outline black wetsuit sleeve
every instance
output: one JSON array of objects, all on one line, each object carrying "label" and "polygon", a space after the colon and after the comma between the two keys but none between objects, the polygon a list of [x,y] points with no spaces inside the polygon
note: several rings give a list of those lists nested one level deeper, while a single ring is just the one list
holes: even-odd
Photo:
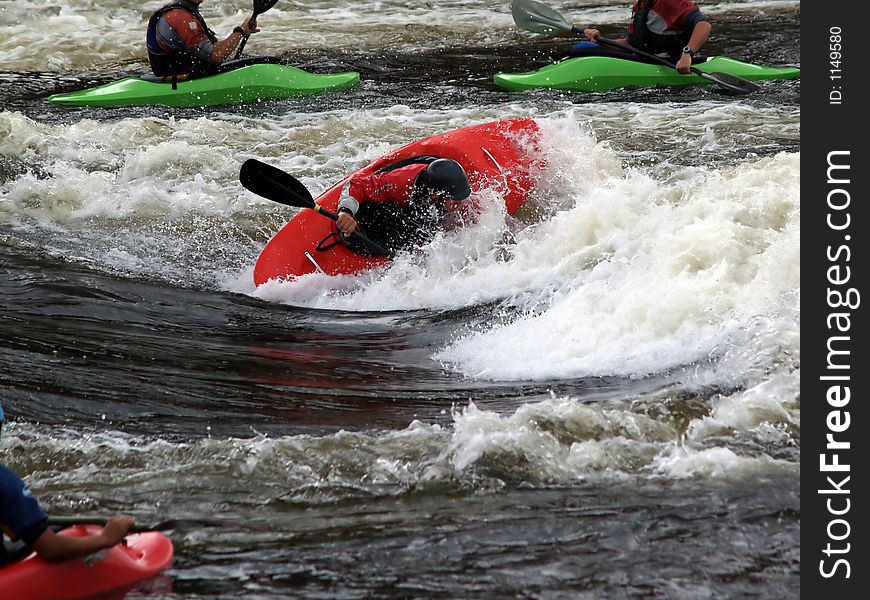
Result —
[{"label": "black wetsuit sleeve", "polygon": [[699,9],[697,9],[692,11],[685,16],[684,21],[685,29],[692,29],[698,22],[706,20],[706,19]]}]

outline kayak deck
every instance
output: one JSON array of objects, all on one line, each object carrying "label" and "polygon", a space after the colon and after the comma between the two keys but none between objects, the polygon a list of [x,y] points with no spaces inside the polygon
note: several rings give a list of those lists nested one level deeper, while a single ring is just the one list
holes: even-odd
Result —
[{"label": "kayak deck", "polygon": [[326,91],[335,91],[351,87],[359,83],[359,73],[351,71],[332,74],[313,74],[288,65],[278,64],[253,64],[210,76],[175,82],[157,82],[138,77],[129,77],[97,87],[73,92],[53,95],[48,98],[49,102],[57,105],[107,107],[146,105],[164,105],[174,107],[203,107],[227,104],[246,103],[308,95]]},{"label": "kayak deck", "polygon": [[[497,85],[511,91],[519,91],[543,88],[590,92],[605,91],[622,88],[653,86],[657,85],[672,86],[709,85],[710,81],[696,74],[681,75],[669,66],[603,56],[582,56],[567,59],[534,71],[519,73],[496,73],[493,79]],[[796,79],[800,74],[800,69],[792,66],[779,67],[765,66],[746,63],[724,56],[716,56],[694,65],[702,72],[711,73],[718,72],[732,75],[751,81]]]}]

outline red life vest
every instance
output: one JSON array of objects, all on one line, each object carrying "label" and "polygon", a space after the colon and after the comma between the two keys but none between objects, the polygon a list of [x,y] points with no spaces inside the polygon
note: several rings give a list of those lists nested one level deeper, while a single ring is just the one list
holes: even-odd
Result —
[{"label": "red life vest", "polygon": [[157,10],[150,18],[146,33],[146,45],[150,64],[155,75],[161,76],[187,74],[213,70],[216,66],[205,62],[187,52],[175,50],[168,50],[161,46],[157,38],[157,24],[164,14],[172,10],[180,9],[190,13],[198,23],[210,41],[214,43],[218,42],[216,35],[206,24],[204,19],[196,8],[186,2],[172,2]]}]

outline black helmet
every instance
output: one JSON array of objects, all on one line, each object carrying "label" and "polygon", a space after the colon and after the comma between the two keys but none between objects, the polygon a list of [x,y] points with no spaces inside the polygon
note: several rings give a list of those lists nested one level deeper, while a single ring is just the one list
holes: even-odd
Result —
[{"label": "black helmet", "polygon": [[469,197],[471,190],[469,182],[465,171],[459,163],[451,159],[439,158],[430,163],[426,170],[425,184],[428,189],[445,194],[454,200],[463,200]]}]

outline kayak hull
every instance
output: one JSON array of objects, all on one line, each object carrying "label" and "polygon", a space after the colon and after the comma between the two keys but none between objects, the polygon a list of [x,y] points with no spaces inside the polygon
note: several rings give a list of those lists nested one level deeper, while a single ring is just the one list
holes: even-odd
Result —
[{"label": "kayak hull", "polygon": [[[575,91],[594,92],[633,87],[706,85],[712,82],[696,74],[680,75],[675,69],[663,65],[603,56],[583,56],[565,60],[534,71],[519,73],[498,73],[493,77],[496,84],[509,91],[520,91],[544,88]],[[717,55],[694,65],[702,72],[711,73],[718,72],[736,76],[751,81],[796,79],[800,74],[800,69],[795,67],[776,67],[756,65]]]},{"label": "kayak hull", "polygon": [[[45,562],[33,553],[21,560],[0,568],[0,589],[3,598],[22,600],[71,600],[128,589],[169,567],[173,558],[173,546],[171,540],[161,533],[150,532],[128,536],[122,543],[84,558],[59,562]],[[98,534],[103,528],[95,526],[74,526],[60,531],[59,535],[82,537]]]},{"label": "kayak hull", "polygon": [[[380,158],[357,172],[367,174],[396,161],[415,155],[432,155],[457,160],[466,168],[473,193],[486,188],[496,189],[503,196],[508,214],[513,214],[525,200],[536,179],[536,174],[543,166],[538,144],[540,134],[537,123],[531,119],[520,118],[480,124],[444,133],[411,143]],[[335,231],[335,222],[311,210],[303,209],[269,241],[259,256],[254,269],[254,281],[257,286],[273,279],[288,280],[316,272],[318,268],[328,275],[352,274],[388,264],[391,259],[361,255],[340,244],[324,250],[317,250],[318,243]],[[330,211],[336,211],[342,187],[351,174],[329,189],[315,201]]]},{"label": "kayak hull", "polygon": [[146,105],[162,105],[174,107],[203,107],[219,105],[246,103],[308,95],[328,91],[337,91],[351,87],[359,83],[359,72],[346,72],[331,74],[313,74],[288,65],[276,64],[253,64],[214,75],[177,82],[173,88],[172,82],[156,82],[136,77],[129,77],[97,87],[74,92],[53,95],[48,98],[49,103],[66,106],[112,107]]}]

